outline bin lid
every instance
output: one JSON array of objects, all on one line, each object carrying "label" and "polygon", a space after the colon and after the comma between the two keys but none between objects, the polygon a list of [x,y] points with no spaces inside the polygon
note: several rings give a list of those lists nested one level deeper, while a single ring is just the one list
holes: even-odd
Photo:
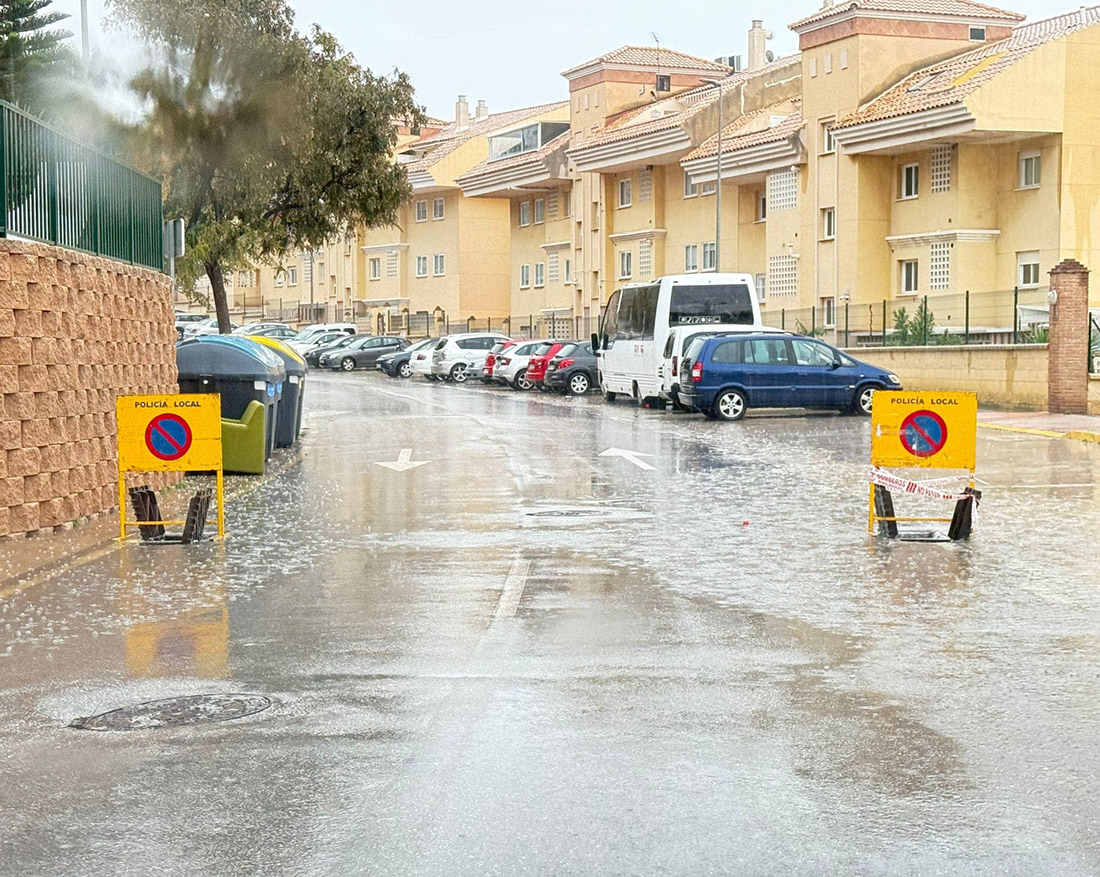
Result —
[{"label": "bin lid", "polygon": [[271,350],[242,336],[210,335],[188,340],[177,346],[177,365],[181,377],[195,377],[206,375],[251,381],[262,380],[274,384],[280,383],[286,375],[286,369],[281,358]]},{"label": "bin lid", "polygon": [[247,336],[252,340],[272,350],[283,360],[288,375],[296,375],[300,376],[306,374],[306,362],[295,350],[279,339],[263,336]]}]

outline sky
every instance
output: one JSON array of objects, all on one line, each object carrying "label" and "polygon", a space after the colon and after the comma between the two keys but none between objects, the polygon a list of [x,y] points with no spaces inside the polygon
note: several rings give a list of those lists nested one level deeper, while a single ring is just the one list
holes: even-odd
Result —
[{"label": "sky", "polygon": [[[767,4],[731,3],[727,0],[693,0],[689,15],[677,2],[560,0],[534,5],[496,0],[418,0],[411,2],[348,0],[291,0],[298,26],[304,29],[315,23],[334,34],[364,65],[380,75],[398,68],[408,73],[428,114],[452,120],[457,94],[466,94],[471,105],[484,98],[492,112],[565,99],[569,95],[561,71],[625,44],[653,46],[655,33],[662,46],[707,58],[736,54],[746,55],[746,34],[753,16],[763,16],[764,26],[775,34],[767,46],[779,56],[796,51],[798,41],[786,25],[820,8],[820,0],[774,0]],[[1077,8],[1072,0],[1017,0],[1009,7],[1035,20]],[[109,51],[119,38],[103,27],[104,0],[88,0],[92,45]],[[54,0],[53,8],[73,15],[68,28],[78,34],[79,0]]]}]

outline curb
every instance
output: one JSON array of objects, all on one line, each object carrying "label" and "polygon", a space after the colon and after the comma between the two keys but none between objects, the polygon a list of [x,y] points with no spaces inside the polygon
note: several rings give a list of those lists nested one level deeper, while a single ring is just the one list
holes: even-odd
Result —
[{"label": "curb", "polygon": [[1015,426],[979,422],[978,427],[986,429],[1009,432],[1053,438],[1059,438],[1100,444],[1100,432],[1081,430],[1075,430],[1062,432]]}]

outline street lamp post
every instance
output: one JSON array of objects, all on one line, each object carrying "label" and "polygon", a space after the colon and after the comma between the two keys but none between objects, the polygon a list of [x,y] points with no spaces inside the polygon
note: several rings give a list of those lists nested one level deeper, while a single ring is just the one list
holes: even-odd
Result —
[{"label": "street lamp post", "polygon": [[715,251],[715,264],[714,269],[716,273],[721,273],[721,232],[722,204],[722,147],[723,125],[722,88],[720,79],[707,79],[702,80],[716,89],[718,93],[717,124],[718,128],[717,139],[717,169],[716,192],[716,209],[715,226],[716,230]]}]

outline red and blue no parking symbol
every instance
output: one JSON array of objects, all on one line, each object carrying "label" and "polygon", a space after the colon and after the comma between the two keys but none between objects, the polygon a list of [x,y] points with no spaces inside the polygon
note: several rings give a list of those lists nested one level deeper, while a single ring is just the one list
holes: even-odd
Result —
[{"label": "red and blue no parking symbol", "polygon": [[167,461],[177,460],[184,456],[191,447],[192,433],[189,424],[177,414],[165,413],[154,417],[148,424],[145,434],[145,443],[149,451],[159,459]]},{"label": "red and blue no parking symbol", "polygon": [[939,414],[928,410],[920,410],[910,414],[903,420],[900,430],[900,440],[907,452],[919,458],[925,458],[933,456],[942,450],[947,442],[948,432],[945,421]]}]

